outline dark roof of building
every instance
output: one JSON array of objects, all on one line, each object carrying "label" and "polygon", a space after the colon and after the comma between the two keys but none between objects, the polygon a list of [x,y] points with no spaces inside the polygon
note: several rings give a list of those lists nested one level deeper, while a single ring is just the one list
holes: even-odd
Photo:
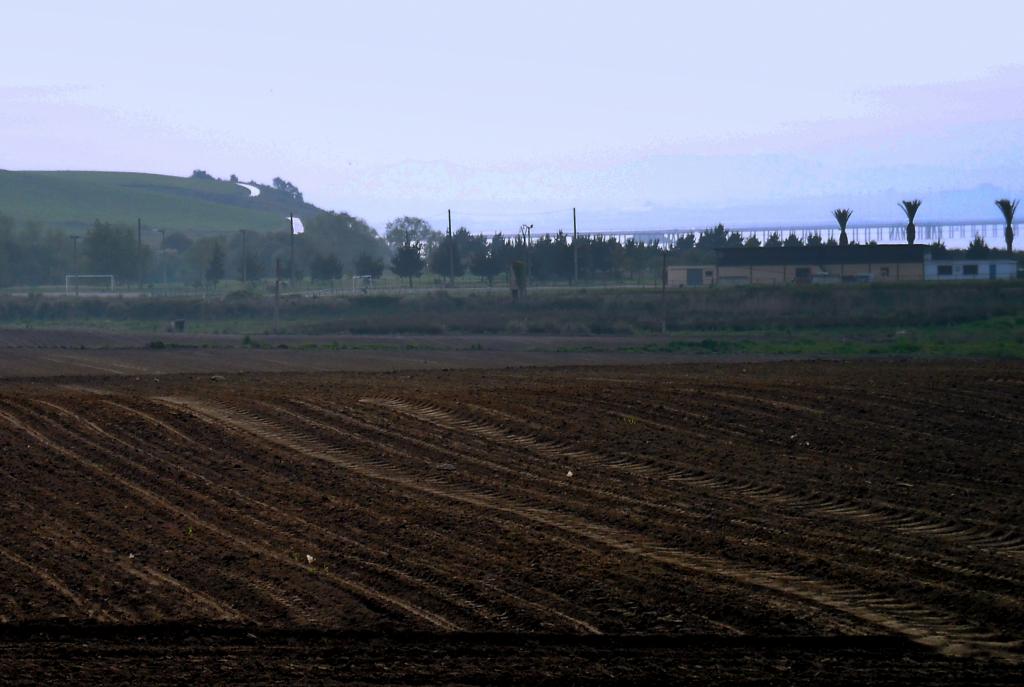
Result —
[{"label": "dark roof of building", "polygon": [[780,265],[868,264],[873,263],[922,263],[929,247],[922,245],[857,245],[844,247],[824,245],[820,246],[739,248],[718,249],[718,265],[723,266]]}]

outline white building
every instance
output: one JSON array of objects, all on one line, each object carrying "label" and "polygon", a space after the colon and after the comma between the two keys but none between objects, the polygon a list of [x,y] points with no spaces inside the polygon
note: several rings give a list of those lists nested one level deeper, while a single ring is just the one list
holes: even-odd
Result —
[{"label": "white building", "polygon": [[924,266],[924,279],[929,280],[980,280],[1013,279],[1017,278],[1018,270],[1018,264],[1016,260],[1001,258],[955,259],[934,258],[930,251],[925,257]]}]

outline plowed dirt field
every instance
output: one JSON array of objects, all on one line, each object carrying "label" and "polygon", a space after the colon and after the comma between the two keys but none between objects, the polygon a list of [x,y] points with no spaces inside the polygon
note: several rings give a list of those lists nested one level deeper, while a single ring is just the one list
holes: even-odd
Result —
[{"label": "plowed dirt field", "polygon": [[1014,363],[864,361],[578,367],[544,369],[50,379],[0,385],[0,681],[322,681],[398,684],[717,682],[839,683],[1015,683],[1024,663],[1024,366]]}]

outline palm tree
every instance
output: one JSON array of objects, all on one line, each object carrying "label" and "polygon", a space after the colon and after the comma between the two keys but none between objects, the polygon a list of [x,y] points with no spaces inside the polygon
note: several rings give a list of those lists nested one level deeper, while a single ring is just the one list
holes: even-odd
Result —
[{"label": "palm tree", "polygon": [[903,201],[898,205],[902,208],[908,219],[908,224],[906,230],[906,238],[908,245],[913,245],[916,237],[916,228],[914,222],[917,212],[921,205],[921,201],[916,199]]},{"label": "palm tree", "polygon": [[1000,209],[1006,221],[1005,236],[1007,251],[1012,253],[1012,246],[1014,237],[1013,226],[1013,221],[1016,210],[1018,206],[1019,200],[1011,201],[1007,199],[1001,199],[994,202]]},{"label": "palm tree", "polygon": [[839,244],[844,247],[849,245],[848,237],[846,232],[846,228],[850,218],[852,215],[852,211],[848,209],[835,209],[833,214],[841,229]]}]

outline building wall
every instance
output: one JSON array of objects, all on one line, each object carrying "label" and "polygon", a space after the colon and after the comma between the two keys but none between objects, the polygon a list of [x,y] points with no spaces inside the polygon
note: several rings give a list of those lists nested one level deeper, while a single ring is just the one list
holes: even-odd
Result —
[{"label": "building wall", "polygon": [[831,275],[840,277],[870,274],[872,281],[886,282],[901,281],[919,281],[924,279],[924,265],[920,263],[872,263],[868,264],[845,264],[823,265],[824,270]]},{"label": "building wall", "polygon": [[843,277],[852,278],[869,274],[872,281],[888,282],[897,281],[919,281],[924,279],[924,265],[920,263],[872,263],[868,264],[799,265],[719,266],[718,271],[718,278],[721,284],[761,284],[766,285],[818,280],[828,276],[840,281]]},{"label": "building wall", "polygon": [[[716,282],[716,266],[712,265],[683,265],[681,266],[671,266],[667,267],[667,286],[670,288],[675,288],[691,286],[713,286]],[[689,270],[699,270],[701,279],[701,284],[690,284],[688,281]]]},{"label": "building wall", "polygon": [[[996,279],[1016,279],[1018,270],[1017,261],[1003,259],[993,260],[927,260],[923,262],[889,263],[860,263],[813,265],[737,265],[702,268],[706,270],[714,270],[715,279],[704,278],[703,286],[717,282],[723,285],[748,284],[768,285],[794,283],[799,281],[822,283],[867,277],[871,282],[883,282],[937,280],[987,280],[992,278],[990,270],[994,265]],[[674,286],[686,285],[686,267],[670,268],[669,285]],[[976,269],[976,274],[971,274],[971,265]],[[944,273],[947,269],[952,271],[948,274]]]},{"label": "building wall", "polygon": [[718,271],[718,278],[720,283],[753,284],[780,284],[785,282],[785,268],[781,266],[759,266],[719,266]]},{"label": "building wall", "polygon": [[[995,260],[988,259],[968,260],[946,260],[936,259],[925,262],[925,278],[929,280],[972,280],[1011,279],[1017,278],[1018,265],[1016,261],[1003,259]],[[993,265],[996,270],[993,278],[991,271]],[[970,273],[973,266],[975,274]]]}]

